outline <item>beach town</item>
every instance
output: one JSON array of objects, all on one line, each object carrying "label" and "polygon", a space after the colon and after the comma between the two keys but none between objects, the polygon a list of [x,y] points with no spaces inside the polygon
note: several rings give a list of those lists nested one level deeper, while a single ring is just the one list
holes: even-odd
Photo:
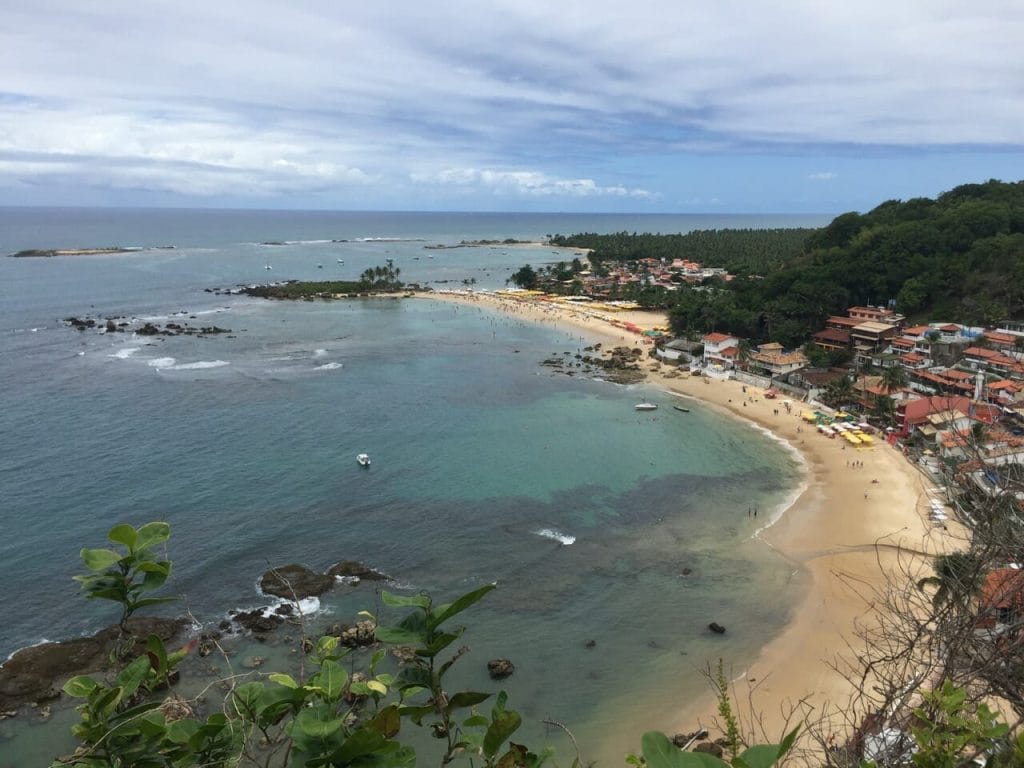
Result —
[{"label": "beach town", "polygon": [[[849,676],[858,663],[858,642],[887,588],[928,572],[935,556],[963,548],[971,533],[957,510],[957,483],[984,493],[999,486],[999,469],[1024,452],[1020,427],[1024,373],[1020,352],[1024,335],[1017,329],[978,329],[945,322],[906,327],[904,318],[886,307],[851,307],[846,316],[831,317],[815,344],[848,344],[860,359],[874,361],[878,374],[853,377],[846,371],[812,371],[803,352],[768,343],[742,352],[743,340],[714,331],[697,340],[671,340],[665,315],[629,304],[552,295],[537,291],[430,291],[430,299],[480,306],[561,330],[608,353],[625,345],[644,350],[636,359],[648,383],[678,397],[681,407],[696,401],[729,417],[744,419],[791,445],[802,456],[808,472],[806,488],[792,506],[759,532],[765,543],[811,575],[810,585],[786,630],[763,649],[759,657],[735,682],[737,703],[746,720],[774,740],[797,721],[827,716],[831,708],[845,708],[853,692]],[[705,699],[682,704],[677,715],[680,731],[715,723],[715,699],[710,692]],[[1009,573],[1015,581],[1018,571],[1010,564],[991,573],[978,601],[982,613]],[[824,404],[839,389],[855,414]],[[878,398],[892,402],[879,417]]]}]

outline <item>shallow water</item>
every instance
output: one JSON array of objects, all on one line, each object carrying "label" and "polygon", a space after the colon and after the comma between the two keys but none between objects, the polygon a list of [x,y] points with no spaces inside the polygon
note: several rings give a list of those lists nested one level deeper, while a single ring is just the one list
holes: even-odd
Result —
[{"label": "shallow water", "polygon": [[[538,223],[515,217],[465,218],[445,236],[445,218],[372,218],[358,231],[405,237],[405,241],[324,242],[323,218],[281,215],[280,226],[239,213],[182,212],[178,219],[128,212],[116,220],[76,213],[60,240],[42,242],[36,212],[23,223],[16,248],[124,243],[189,245],[175,250],[55,259],[0,259],[0,352],[11,364],[0,367],[2,454],[0,458],[0,574],[5,584],[0,651],[95,630],[114,619],[113,610],[80,599],[72,581],[80,546],[99,546],[112,524],[163,519],[172,524],[173,589],[201,622],[215,625],[230,608],[259,605],[254,581],[268,567],[295,561],[323,569],[342,559],[358,559],[392,576],[403,589],[427,589],[443,600],[487,581],[501,586],[467,617],[472,652],[459,666],[464,684],[495,690],[484,668],[495,655],[513,658],[518,672],[504,684],[537,740],[565,741],[536,722],[545,716],[568,724],[585,743],[601,744],[601,762],[618,762],[622,745],[669,720],[665,703],[703,689],[704,660],[723,657],[740,666],[785,623],[794,573],[757,540],[746,509],[780,510],[792,496],[801,474],[793,457],[760,432],[695,406],[685,415],[671,410],[667,394],[556,373],[538,363],[555,353],[573,359],[584,343],[577,336],[472,308],[418,299],[281,303],[208,293],[203,289],[267,279],[270,260],[274,277],[319,278],[328,270],[359,272],[388,258],[421,279],[501,283],[510,268],[551,257],[544,248],[425,250],[419,238],[511,237]],[[231,328],[231,335],[160,338],[73,330],[60,321],[68,315],[121,316]],[[58,744],[67,724],[28,727],[20,720],[0,722],[1,752],[29,764],[41,731]],[[364,584],[325,596],[323,621],[346,621],[378,600]],[[643,399],[663,404],[656,412],[636,413],[632,406]],[[730,627],[725,637],[705,631],[711,619]],[[368,471],[354,461],[364,450],[374,458]],[[259,246],[268,239],[305,241],[284,246]]]}]

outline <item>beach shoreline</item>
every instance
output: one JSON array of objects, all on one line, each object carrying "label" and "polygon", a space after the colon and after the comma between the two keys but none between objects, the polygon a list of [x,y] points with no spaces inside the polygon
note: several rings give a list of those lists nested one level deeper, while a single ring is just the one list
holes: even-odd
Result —
[{"label": "beach shoreline", "polygon": [[[807,471],[789,506],[754,535],[806,575],[806,583],[783,630],[764,644],[756,658],[744,670],[733,670],[733,704],[746,734],[756,741],[775,741],[806,717],[816,721],[830,711],[846,709],[855,690],[838,669],[855,662],[857,627],[871,620],[875,598],[893,581],[905,578],[900,551],[932,553],[947,551],[963,534],[950,523],[948,531],[928,521],[929,481],[895,448],[879,439],[870,447],[854,447],[822,435],[800,418],[801,403],[793,403],[788,413],[781,400],[764,398],[764,389],[737,381],[669,375],[672,369],[646,356],[640,362],[647,375],[646,383],[672,395],[691,398],[724,417],[744,420],[795,451]],[[478,292],[418,293],[428,299],[482,306],[609,346],[644,346],[641,337],[623,330],[622,321],[646,328],[666,325],[664,313],[629,311],[615,314],[618,325],[612,325],[606,316],[580,308],[506,294]],[[706,726],[718,732],[716,701],[709,685],[706,693],[681,704],[674,692],[664,697],[671,713],[659,727],[669,733],[687,733]],[[619,740],[610,733],[608,747]]]}]

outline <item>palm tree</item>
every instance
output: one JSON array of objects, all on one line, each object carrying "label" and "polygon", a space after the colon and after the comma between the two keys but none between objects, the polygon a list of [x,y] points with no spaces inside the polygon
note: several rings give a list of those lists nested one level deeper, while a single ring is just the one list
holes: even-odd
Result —
[{"label": "palm tree", "polygon": [[935,592],[932,597],[933,608],[937,610],[950,603],[965,607],[972,598],[979,593],[984,582],[985,570],[978,556],[969,552],[953,552],[948,554],[938,555],[932,563],[936,575],[923,578],[917,581],[917,586],[922,592],[927,587],[935,587]]},{"label": "palm tree", "polygon": [[884,369],[882,373],[882,383],[885,389],[888,393],[906,386],[908,382],[908,378],[906,370],[898,364]]},{"label": "palm tree", "polygon": [[856,392],[852,381],[845,374],[843,376],[829,383],[825,390],[825,396],[831,405],[836,406],[841,406],[851,400]]}]

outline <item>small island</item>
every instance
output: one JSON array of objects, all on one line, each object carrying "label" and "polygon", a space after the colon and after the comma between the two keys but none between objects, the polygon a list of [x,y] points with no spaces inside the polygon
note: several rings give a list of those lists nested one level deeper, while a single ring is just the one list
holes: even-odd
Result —
[{"label": "small island", "polygon": [[9,254],[10,257],[21,258],[69,256],[100,255],[131,253],[144,250],[140,247],[132,247],[113,246],[109,247],[58,249],[28,249]]},{"label": "small island", "polygon": [[301,281],[297,280],[281,281],[267,284],[244,286],[238,293],[263,298],[297,300],[329,299],[399,292],[405,285],[397,279],[401,269],[389,265],[366,269],[360,276],[358,281],[345,280],[323,281]]}]

